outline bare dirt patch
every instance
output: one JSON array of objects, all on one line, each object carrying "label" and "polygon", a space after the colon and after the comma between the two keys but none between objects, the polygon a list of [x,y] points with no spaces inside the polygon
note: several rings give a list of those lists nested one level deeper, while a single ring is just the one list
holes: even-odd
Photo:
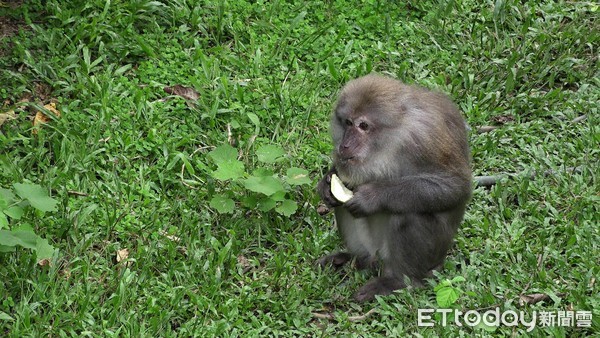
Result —
[{"label": "bare dirt patch", "polygon": [[[4,1],[0,0],[0,6],[5,8],[4,9],[0,8],[0,41],[5,38],[10,37],[15,35],[22,29],[27,29],[25,22],[21,19],[16,19],[6,14],[7,11],[14,10],[23,4],[23,1]],[[0,49],[0,57],[6,53],[6,50]]]}]

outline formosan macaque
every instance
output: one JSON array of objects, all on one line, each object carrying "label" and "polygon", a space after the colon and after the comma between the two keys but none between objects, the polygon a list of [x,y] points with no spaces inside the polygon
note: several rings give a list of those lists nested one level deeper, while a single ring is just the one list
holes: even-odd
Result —
[{"label": "formosan macaque", "polygon": [[[335,253],[322,258],[317,262],[322,266],[340,267],[353,259],[357,268],[379,269],[380,274],[361,287],[354,296],[357,301],[369,301],[376,295],[387,295],[398,289],[406,287],[405,280],[410,280],[412,285],[421,286],[424,278],[432,275],[432,271],[441,267],[463,217],[472,189],[472,175],[470,165],[470,153],[465,122],[455,104],[445,95],[420,87],[407,85],[393,79],[376,75],[368,75],[349,82],[341,91],[331,121],[331,132],[333,140],[333,166],[319,183],[317,189],[325,204],[335,208],[336,223],[348,251]],[[353,196],[343,204],[331,194],[331,176],[336,173],[343,183],[353,191]]]}]

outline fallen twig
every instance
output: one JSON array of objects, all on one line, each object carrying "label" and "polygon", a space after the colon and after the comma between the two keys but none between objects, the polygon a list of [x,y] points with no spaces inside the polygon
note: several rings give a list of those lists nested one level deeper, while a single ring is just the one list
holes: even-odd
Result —
[{"label": "fallen twig", "polygon": [[[474,177],[474,180],[477,184],[477,186],[484,186],[484,187],[496,185],[500,180],[514,176],[517,176],[523,173],[519,173],[517,174],[503,174],[487,176],[478,176]],[[558,171],[550,169],[546,170],[541,175],[545,177],[548,176],[555,175],[561,172],[576,173],[581,173],[581,167],[570,167],[562,171]],[[540,175],[535,171],[528,175],[529,179],[533,179]]]},{"label": "fallen twig", "polygon": [[476,129],[477,133],[480,134],[489,132],[498,128],[497,126],[481,126]]},{"label": "fallen twig", "polygon": [[82,196],[84,197],[89,195],[86,193],[81,192],[72,190],[70,190],[66,192],[69,193],[67,194],[78,196]]},{"label": "fallen twig", "polygon": [[579,116],[575,118],[572,121],[571,119],[571,123],[577,123],[583,121],[587,118],[587,115],[584,114],[584,115]]}]

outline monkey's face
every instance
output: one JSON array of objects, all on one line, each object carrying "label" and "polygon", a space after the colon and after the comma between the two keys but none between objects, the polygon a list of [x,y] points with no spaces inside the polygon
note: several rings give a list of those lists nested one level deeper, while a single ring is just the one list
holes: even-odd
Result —
[{"label": "monkey's face", "polygon": [[372,153],[371,147],[374,139],[374,135],[376,132],[374,124],[363,116],[351,117],[353,116],[337,116],[334,125],[334,143],[335,147],[334,154],[338,163],[342,165],[358,166],[367,159],[367,155]]},{"label": "monkey's face", "polygon": [[388,133],[384,132],[389,128],[379,122],[376,113],[378,109],[377,104],[369,104],[359,107],[349,105],[341,100],[336,109],[331,125],[334,146],[333,157],[335,167],[343,180],[353,186],[358,185],[382,175],[378,169],[381,165],[389,165],[388,153],[393,150],[385,146]]},{"label": "monkey's face", "polygon": [[351,186],[356,186],[371,180],[386,178],[398,173],[398,164],[402,157],[402,130],[403,110],[399,104],[399,96],[402,91],[399,82],[376,76],[366,76],[349,82],[342,90],[336,105],[331,122],[331,129],[334,146],[333,157],[334,165],[343,181]]}]

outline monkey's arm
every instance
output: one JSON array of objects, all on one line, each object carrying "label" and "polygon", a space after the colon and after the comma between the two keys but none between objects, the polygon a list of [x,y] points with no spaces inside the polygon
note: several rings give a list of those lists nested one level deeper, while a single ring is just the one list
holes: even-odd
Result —
[{"label": "monkey's arm", "polygon": [[354,217],[362,217],[383,211],[400,214],[405,213],[438,212],[450,210],[463,205],[469,199],[471,192],[471,178],[448,174],[423,174],[404,177],[395,182],[380,182],[363,184],[355,189],[353,198],[348,201],[344,206]]}]

